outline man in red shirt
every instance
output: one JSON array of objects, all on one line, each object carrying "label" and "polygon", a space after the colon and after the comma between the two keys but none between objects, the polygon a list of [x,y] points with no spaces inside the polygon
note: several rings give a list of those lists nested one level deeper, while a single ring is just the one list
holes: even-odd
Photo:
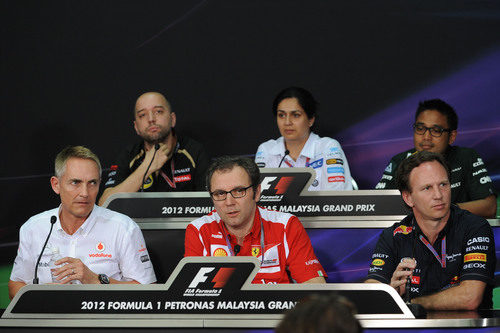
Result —
[{"label": "man in red shirt", "polygon": [[308,236],[299,219],[291,214],[268,210],[257,206],[260,196],[261,190],[259,182],[260,174],[258,167],[253,161],[247,158],[231,157],[221,157],[214,161],[207,171],[207,187],[216,209],[207,215],[195,220],[188,225],[185,236],[185,256],[255,256],[261,263],[261,267],[252,283],[325,283],[325,272],[315,255]]}]

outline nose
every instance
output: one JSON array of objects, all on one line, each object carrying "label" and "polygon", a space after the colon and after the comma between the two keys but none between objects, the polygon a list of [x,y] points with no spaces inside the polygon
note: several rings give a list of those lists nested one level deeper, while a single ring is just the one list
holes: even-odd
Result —
[{"label": "nose", "polygon": [[432,137],[430,131],[431,130],[427,128],[423,135],[423,138],[427,140],[430,140]]},{"label": "nose", "polygon": [[291,120],[291,116],[287,114],[285,117],[285,123],[286,125],[290,125],[292,123]]},{"label": "nose", "polygon": [[438,199],[438,200],[443,198],[442,188],[438,185],[434,185],[436,186],[433,186],[433,193],[434,199]]},{"label": "nose", "polygon": [[151,109],[147,114],[148,117],[148,121],[151,122],[155,122],[156,116],[155,118],[155,114]]},{"label": "nose", "polygon": [[85,198],[88,197],[88,193],[89,193],[88,189],[88,185],[85,184],[81,186],[80,196]]},{"label": "nose", "polygon": [[229,206],[234,205],[236,203],[236,199],[230,194],[232,193],[227,193],[226,199],[224,201],[225,204]]}]

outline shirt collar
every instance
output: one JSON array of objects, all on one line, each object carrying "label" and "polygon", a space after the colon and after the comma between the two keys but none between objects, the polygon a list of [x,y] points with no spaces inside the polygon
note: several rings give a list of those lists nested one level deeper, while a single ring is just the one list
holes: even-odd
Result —
[{"label": "shirt collar", "polygon": [[[100,208],[94,204],[94,208],[93,208],[91,213],[85,221],[80,227],[73,235],[75,235],[79,233],[85,236],[87,235],[95,224],[97,219],[97,213],[96,211]],[[61,224],[60,217],[60,213],[62,205],[62,203],[59,207],[58,212],[56,216],[57,220],[54,226],[56,230],[66,233],[62,227]]]},{"label": "shirt collar", "polygon": [[[300,154],[302,156],[309,158],[313,159],[315,155],[314,150],[315,152],[315,143],[319,138],[319,136],[312,132],[310,132],[308,139],[305,144]],[[276,141],[276,145],[271,149],[270,154],[275,155],[284,156],[285,154],[286,148],[284,143],[284,139],[283,137],[279,137]]]}]

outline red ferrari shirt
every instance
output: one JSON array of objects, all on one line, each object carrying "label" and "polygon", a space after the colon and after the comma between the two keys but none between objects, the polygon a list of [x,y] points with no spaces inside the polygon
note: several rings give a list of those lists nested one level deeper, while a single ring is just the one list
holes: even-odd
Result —
[{"label": "red ferrari shirt", "polygon": [[[249,234],[245,236],[243,244],[237,255],[242,256],[253,256],[261,261],[261,267],[252,283],[285,283],[296,282],[301,283],[315,277],[327,277],[325,272],[315,255],[309,238],[299,219],[291,214],[268,210],[264,208],[257,207],[252,228]],[[222,220],[215,210],[209,214],[191,222],[186,229],[185,240],[185,256],[229,256],[234,255],[234,249],[237,244],[236,239],[233,235],[229,234]],[[264,245],[261,244],[261,229],[263,231]]]}]

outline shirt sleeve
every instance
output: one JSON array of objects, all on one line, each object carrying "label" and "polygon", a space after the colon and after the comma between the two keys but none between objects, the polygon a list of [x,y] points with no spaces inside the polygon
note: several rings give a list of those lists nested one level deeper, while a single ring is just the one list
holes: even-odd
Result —
[{"label": "shirt sleeve", "polygon": [[327,274],[320,263],[315,254],[309,238],[304,228],[296,216],[292,216],[286,227],[286,236],[285,241],[288,243],[289,253],[287,257],[287,268],[291,275],[291,276],[296,282],[301,283],[316,277],[323,277],[327,278]]},{"label": "shirt sleeve", "polygon": [[376,186],[375,189],[397,189],[396,181],[395,180],[396,170],[398,166],[398,165],[393,157],[386,167],[380,180]]},{"label": "shirt sleeve", "polygon": [[19,244],[16,258],[15,258],[12,271],[11,273],[10,280],[15,281],[23,282],[27,284],[31,284],[34,277],[34,273],[36,262],[38,255],[31,253],[31,249],[28,234],[27,236],[25,230],[22,226],[19,235]]},{"label": "shirt sleeve", "polygon": [[145,241],[142,233],[139,227],[133,222],[134,226],[125,232],[122,242],[120,254],[120,268],[124,281],[129,281],[134,280],[142,284],[147,284],[155,282],[156,278],[152,264],[151,259],[147,250]]},{"label": "shirt sleeve", "polygon": [[255,162],[259,168],[268,168],[273,166],[268,165],[269,163],[268,159],[268,155],[266,151],[263,146],[265,145],[261,144],[258,148],[257,152],[255,156]]},{"label": "shirt sleeve", "polygon": [[107,177],[107,179],[104,185],[105,189],[114,187],[118,185],[126,179],[131,173],[129,165],[130,161],[128,159],[128,154],[126,150],[121,154],[120,154],[116,160],[116,163],[111,165]]},{"label": "shirt sleeve", "polygon": [[195,172],[195,190],[201,191],[205,191],[206,189],[206,173],[210,163],[210,160],[208,155],[205,150],[201,147],[197,155],[196,165]]},{"label": "shirt sleeve", "polygon": [[190,223],[186,229],[185,236],[185,250],[184,257],[195,256],[208,256],[207,251],[205,251],[204,244],[203,246],[201,235],[198,229],[191,224]]},{"label": "shirt sleeve", "polygon": [[383,231],[380,236],[371,259],[370,268],[366,279],[374,279],[383,283],[389,284],[392,276],[397,266],[398,260],[395,248],[394,239],[392,232],[392,228],[388,228]]},{"label": "shirt sleeve", "polygon": [[330,139],[330,143],[326,146],[325,159],[322,169],[324,173],[324,179],[321,185],[321,190],[329,190],[333,191],[338,190],[352,190],[352,179],[347,159],[340,145],[336,140]]},{"label": "shirt sleeve", "polygon": [[477,152],[471,149],[471,158],[468,163],[470,163],[471,167],[469,173],[465,175],[466,179],[466,184],[468,184],[468,195],[470,198],[470,200],[476,200],[483,199],[493,194],[497,195],[496,194],[493,188],[492,181],[489,175],[485,165],[482,159]]},{"label": "shirt sleeve", "polygon": [[488,222],[483,219],[483,223],[476,224],[467,231],[464,240],[465,242],[463,252],[463,263],[460,280],[477,280],[485,282],[489,284],[494,284],[494,275],[496,263],[495,244],[492,230]]}]

